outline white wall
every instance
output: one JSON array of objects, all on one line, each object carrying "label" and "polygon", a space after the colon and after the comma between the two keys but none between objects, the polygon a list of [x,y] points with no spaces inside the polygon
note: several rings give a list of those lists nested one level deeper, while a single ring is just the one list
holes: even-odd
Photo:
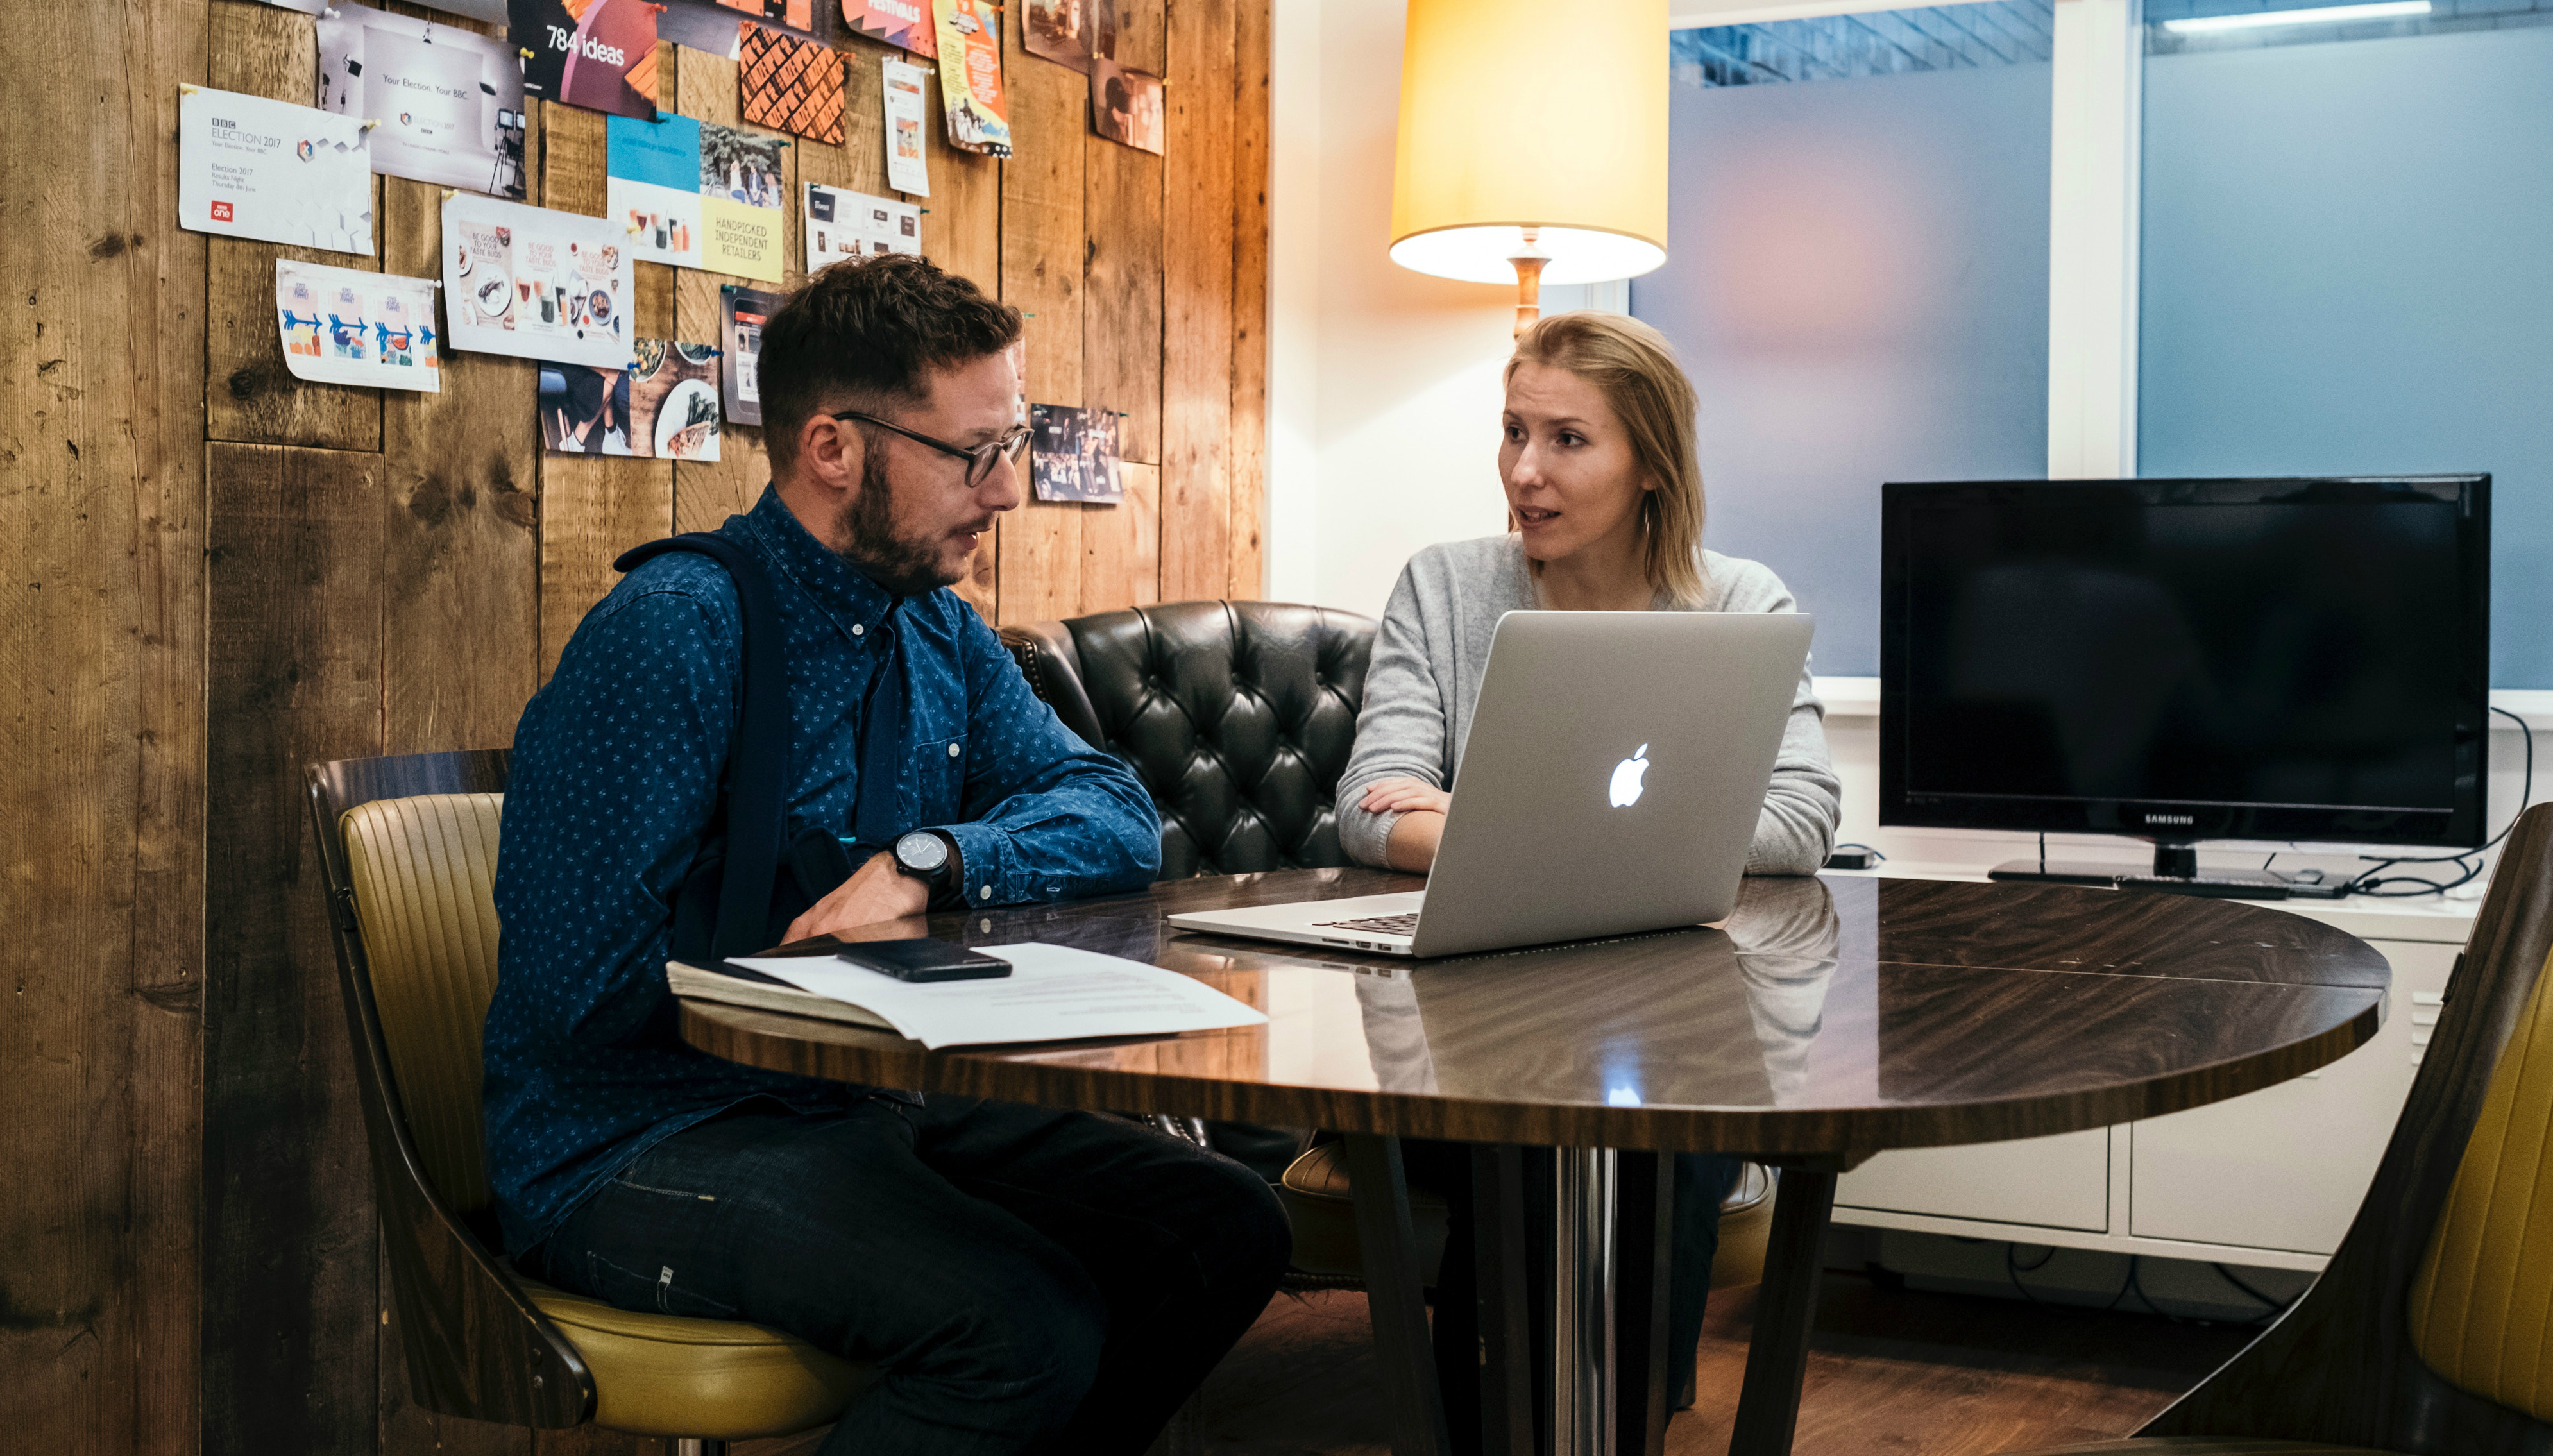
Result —
[{"label": "white wall", "polygon": [[1500,368],[1509,350],[1514,290],[1432,279],[1397,267],[1387,259],[1404,7],[1398,0],[1276,0],[1274,15],[1271,451],[1269,595],[1379,615],[1406,557],[1431,542],[1496,533],[1504,527],[1496,468]]}]

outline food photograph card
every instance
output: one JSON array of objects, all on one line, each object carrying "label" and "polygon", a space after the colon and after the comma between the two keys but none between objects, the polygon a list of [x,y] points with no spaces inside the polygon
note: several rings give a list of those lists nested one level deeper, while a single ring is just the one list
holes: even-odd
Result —
[{"label": "food photograph card", "polygon": [[589,454],[627,456],[637,453],[631,447],[629,370],[545,360],[537,372],[536,402],[545,451],[555,454]]},{"label": "food photograph card", "polygon": [[966,151],[1002,158],[1012,156],[1012,139],[1001,85],[999,12],[988,0],[933,0],[940,44],[939,68],[949,145]]},{"label": "food photograph card", "polygon": [[886,162],[890,186],[911,195],[929,196],[929,187],[924,131],[927,121],[927,107],[924,83],[929,73],[924,68],[889,57],[881,57]]},{"label": "food photograph card", "polygon": [[374,252],[372,168],[366,123],[310,108],[206,87],[180,86],[178,126],[178,225],[188,230],[371,256]]},{"label": "food photograph card", "polygon": [[615,116],[607,119],[607,214],[627,227],[628,249],[638,260],[694,269],[702,267],[705,200],[701,183],[701,122],[668,112],[653,122]]},{"label": "food photograph card", "polygon": [[920,255],[920,208],[916,204],[808,182],[805,186],[805,213],[803,228],[807,250],[806,267],[809,274],[848,258],[896,253]]},{"label": "food photograph card", "polygon": [[325,112],[377,122],[371,137],[371,166],[376,172],[521,200],[526,192],[524,101],[521,68],[514,52],[499,41],[457,28],[343,3],[327,10],[316,26],[319,60],[316,104]]},{"label": "food photograph card", "polygon": [[758,383],[758,357],[763,326],[784,301],[784,295],[727,284],[721,288],[721,371],[722,403],[726,419],[733,424],[758,425],[762,423]]},{"label": "food photograph card", "polygon": [[839,0],[843,23],[856,34],[902,49],[922,59],[934,59],[938,54],[936,26],[932,0]]},{"label": "food photograph card", "polygon": [[702,269],[771,282],[781,282],[785,269],[783,243],[785,199],[782,178],[783,141],[706,122],[700,124],[699,185],[704,199]]},{"label": "food photograph card", "polygon": [[705,345],[644,338],[637,340],[629,376],[630,444],[632,453],[665,459],[716,461],[721,458],[722,412],[718,375],[718,349]]},{"label": "food photograph card", "polygon": [[843,56],[827,45],[752,26],[742,37],[738,57],[740,115],[745,122],[838,146],[843,140],[844,86]]},{"label": "food photograph card", "polygon": [[1040,501],[1114,504],[1122,502],[1124,494],[1117,459],[1117,416],[1113,411],[1049,404],[1030,405],[1033,485]]},{"label": "food photograph card", "polygon": [[448,348],[581,364],[603,369],[624,369],[631,357],[632,338],[627,319],[635,286],[624,225],[615,219],[589,217],[454,192],[446,197],[441,215]]},{"label": "food photograph card", "polygon": [[657,7],[648,0],[509,0],[509,41],[521,56],[524,93],[617,115],[653,120],[657,90],[656,40]]},{"label": "food photograph card", "polygon": [[287,370],[297,379],[330,384],[439,392],[439,356],[434,328],[433,281],[279,259],[276,263],[278,316]]},{"label": "food photograph card", "polygon": [[1099,15],[1096,0],[1026,0],[1022,39],[1027,52],[1087,74],[1092,56],[1105,54],[1096,43]]}]

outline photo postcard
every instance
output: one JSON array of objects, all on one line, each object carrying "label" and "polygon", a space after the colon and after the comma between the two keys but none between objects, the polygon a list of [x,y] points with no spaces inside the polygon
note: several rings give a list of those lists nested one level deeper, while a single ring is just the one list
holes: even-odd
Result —
[{"label": "photo postcard", "polygon": [[501,42],[461,29],[348,3],[328,9],[317,24],[318,66],[317,103],[321,110],[377,123],[371,135],[371,166],[376,172],[521,200],[526,192],[524,100],[521,67],[513,51]]},{"label": "photo postcard", "polygon": [[842,143],[845,99],[842,55],[825,44],[753,27],[741,39],[738,60],[739,99],[743,121],[832,145]]},{"label": "photo postcard", "polygon": [[758,426],[762,423],[758,379],[758,359],[763,325],[785,300],[785,295],[727,284],[721,288],[721,371],[722,407],[729,423]]},{"label": "photo postcard", "polygon": [[784,241],[783,141],[705,121],[700,124],[700,163],[696,181],[703,196],[703,256],[699,268],[769,282],[780,282],[785,275]]},{"label": "photo postcard", "polygon": [[635,280],[625,225],[613,218],[589,217],[456,192],[445,198],[441,215],[447,348],[580,364],[600,369],[625,369],[631,356],[632,336],[628,320]]},{"label": "photo postcard", "polygon": [[657,115],[656,5],[649,0],[509,0],[509,41],[521,56],[524,93],[615,115],[651,120]]},{"label": "photo postcard", "polygon": [[925,86],[928,70],[890,57],[881,57],[886,159],[890,186],[909,195],[926,196],[930,193],[924,133],[928,118]]},{"label": "photo postcard", "polygon": [[629,378],[630,442],[633,453],[666,459],[716,461],[721,458],[722,412],[718,375],[718,349],[705,345],[644,338],[637,340]]},{"label": "photo postcard", "polygon": [[703,267],[704,199],[701,183],[701,122],[668,112],[652,122],[615,116],[607,119],[607,215],[625,224],[629,251],[639,260],[695,269]]},{"label": "photo postcard", "polygon": [[606,369],[584,364],[543,361],[537,371],[536,401],[545,451],[555,454],[592,454],[621,456],[646,453],[632,448],[633,435],[630,418],[630,381],[628,369]]}]

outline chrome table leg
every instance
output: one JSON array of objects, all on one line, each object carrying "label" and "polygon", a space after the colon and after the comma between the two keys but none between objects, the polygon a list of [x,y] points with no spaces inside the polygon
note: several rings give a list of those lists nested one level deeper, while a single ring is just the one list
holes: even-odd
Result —
[{"label": "chrome table leg", "polygon": [[1561,1149],[1555,1156],[1555,1224],[1552,1435],[1552,1456],[1611,1456],[1614,1449],[1614,1233],[1617,1190],[1617,1156],[1611,1149]]}]

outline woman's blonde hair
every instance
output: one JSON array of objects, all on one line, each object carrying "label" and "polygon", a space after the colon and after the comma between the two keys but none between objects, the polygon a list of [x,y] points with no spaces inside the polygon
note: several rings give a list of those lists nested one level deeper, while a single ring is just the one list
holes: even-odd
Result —
[{"label": "woman's blonde hair", "polygon": [[1653,327],[1624,315],[1573,310],[1545,317],[1519,337],[1503,378],[1510,381],[1518,366],[1529,363],[1560,369],[1596,388],[1628,433],[1636,466],[1652,485],[1640,502],[1645,576],[1653,589],[1678,608],[1699,608],[1708,597],[1700,553],[1705,516],[1704,485],[1698,462],[1697,429],[1698,398],[1668,340]]}]

